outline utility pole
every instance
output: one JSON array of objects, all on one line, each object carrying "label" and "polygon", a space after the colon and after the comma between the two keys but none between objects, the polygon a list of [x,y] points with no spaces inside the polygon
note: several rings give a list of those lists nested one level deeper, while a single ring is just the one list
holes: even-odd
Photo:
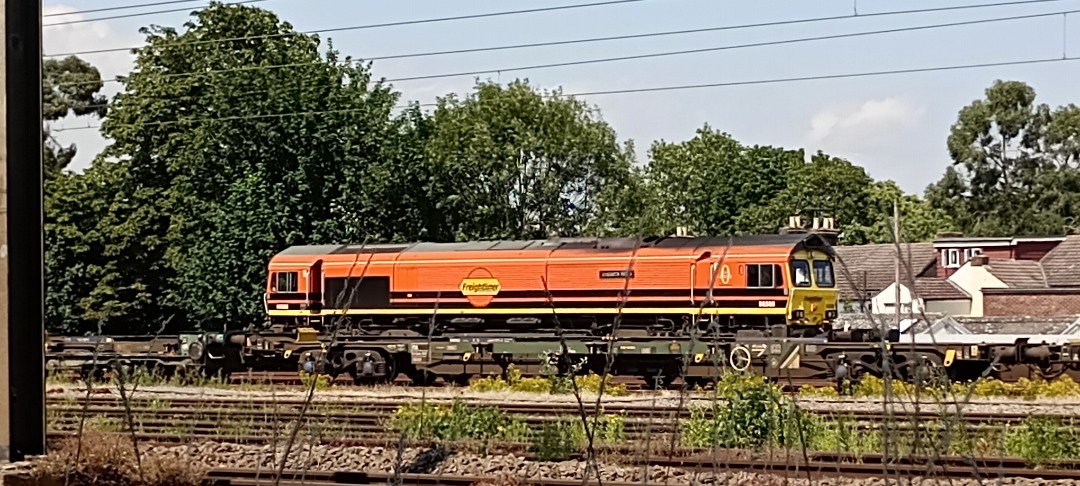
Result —
[{"label": "utility pole", "polygon": [[[901,276],[901,261],[902,255],[901,251],[900,228],[898,202],[894,199],[893,210],[893,226],[894,240],[896,249],[895,270],[895,327],[899,332],[901,320],[900,299],[901,294],[900,290]],[[915,289],[908,289],[910,295]],[[914,303],[914,295],[912,297]]]},{"label": "utility pole", "polygon": [[41,45],[42,0],[0,0],[2,14],[0,52],[4,61],[0,84],[0,207],[0,461],[16,461],[45,452],[44,345],[43,183],[41,81],[42,52]]}]

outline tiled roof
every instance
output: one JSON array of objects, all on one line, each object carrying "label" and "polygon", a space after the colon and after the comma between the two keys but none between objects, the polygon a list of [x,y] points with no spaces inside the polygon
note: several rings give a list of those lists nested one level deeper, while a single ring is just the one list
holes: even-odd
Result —
[{"label": "tiled roof", "polygon": [[[893,243],[851,246],[834,246],[839,259],[835,272],[839,289],[843,298],[849,299],[861,296],[868,298],[886,288],[895,281],[895,262],[896,248]],[[901,245],[901,253],[904,261],[909,263],[916,277],[923,276],[927,270],[936,266],[936,252],[933,247],[933,242],[904,244]],[[906,270],[902,266],[901,281],[906,280]]]},{"label": "tiled roof", "polygon": [[992,259],[983,267],[1010,288],[1046,288],[1047,284],[1041,265],[1038,261],[1024,260],[997,260]]},{"label": "tiled roof", "polygon": [[1041,261],[1049,285],[1055,287],[1067,287],[1080,286],[1080,235],[1071,235],[1043,257]]},{"label": "tiled roof", "polygon": [[950,281],[944,278],[934,277],[915,278],[915,291],[918,297],[926,301],[945,300],[964,300],[972,298],[967,293]]}]

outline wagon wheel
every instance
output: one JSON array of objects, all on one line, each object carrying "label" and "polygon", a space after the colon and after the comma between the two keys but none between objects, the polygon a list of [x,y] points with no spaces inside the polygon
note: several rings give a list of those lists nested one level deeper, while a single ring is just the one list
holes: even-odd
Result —
[{"label": "wagon wheel", "polygon": [[736,346],[732,351],[729,361],[732,368],[740,372],[746,371],[750,366],[752,361],[752,357],[749,349],[744,346]]},{"label": "wagon wheel", "polygon": [[940,386],[948,383],[948,375],[946,369],[933,359],[924,358],[919,360],[911,366],[911,376],[915,385],[923,387],[931,387]]}]

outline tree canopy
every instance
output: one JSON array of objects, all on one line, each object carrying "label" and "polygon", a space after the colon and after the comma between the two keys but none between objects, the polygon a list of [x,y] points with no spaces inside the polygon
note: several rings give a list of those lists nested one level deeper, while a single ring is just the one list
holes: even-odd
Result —
[{"label": "tree canopy", "polygon": [[1052,110],[1047,104],[1037,104],[1035,90],[1023,82],[999,80],[986,89],[984,98],[972,102],[961,109],[948,137],[947,144],[953,163],[938,182],[926,188],[926,197],[934,207],[942,209],[954,220],[960,231],[970,235],[995,236],[1055,235],[1076,227],[1076,217],[1080,209],[1080,161],[1077,150],[1080,139],[1080,109],[1071,104]]}]

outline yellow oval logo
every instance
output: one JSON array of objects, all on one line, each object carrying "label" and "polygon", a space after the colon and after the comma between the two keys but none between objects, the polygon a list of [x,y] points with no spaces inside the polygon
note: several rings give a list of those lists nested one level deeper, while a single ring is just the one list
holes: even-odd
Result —
[{"label": "yellow oval logo", "polygon": [[501,289],[501,285],[498,279],[492,278],[467,278],[462,281],[460,285],[460,291],[467,296],[493,296],[498,294]]},{"label": "yellow oval logo", "polygon": [[721,269],[719,275],[720,280],[723,285],[727,285],[731,279],[731,272],[729,266],[724,263]]}]

